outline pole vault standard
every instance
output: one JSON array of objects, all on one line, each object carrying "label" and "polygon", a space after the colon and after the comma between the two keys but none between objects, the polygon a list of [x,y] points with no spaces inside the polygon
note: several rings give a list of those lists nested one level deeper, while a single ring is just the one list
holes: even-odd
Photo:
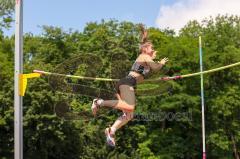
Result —
[{"label": "pole vault standard", "polygon": [[20,96],[20,75],[22,74],[23,70],[23,35],[22,37],[23,29],[23,0],[16,0],[15,5],[15,58],[14,56],[15,60],[14,85],[14,159],[23,159],[23,135],[22,116],[22,96]]},{"label": "pole vault standard", "polygon": [[201,35],[199,38],[199,48],[200,64],[200,69],[201,75],[200,73],[201,81],[201,102],[202,108],[201,106],[202,110],[202,142],[203,150],[202,148],[203,153],[202,155],[202,159],[206,159],[206,155],[205,142],[205,111],[204,106],[205,108],[204,103],[204,93],[203,78],[203,73],[202,75],[203,70],[202,55],[202,48]]}]

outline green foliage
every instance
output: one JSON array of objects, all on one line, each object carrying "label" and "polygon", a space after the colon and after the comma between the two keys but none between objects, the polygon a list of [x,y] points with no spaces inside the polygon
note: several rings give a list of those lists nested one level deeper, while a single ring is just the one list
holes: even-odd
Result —
[{"label": "green foliage", "polygon": [[0,30],[1,32],[2,28],[9,28],[12,21],[13,21],[12,16],[13,10],[14,12],[15,1],[13,0],[0,0]]},{"label": "green foliage", "polygon": [[[24,98],[24,158],[39,158],[43,159],[52,158],[100,158],[149,158],[153,159],[200,158],[202,154],[201,125],[200,79],[197,77],[167,82],[139,84],[137,97],[136,118],[116,133],[117,147],[112,149],[105,145],[104,129],[118,117],[120,112],[107,109],[101,110],[97,118],[92,117],[90,107],[92,97],[102,96],[106,99],[113,98],[113,82],[89,82],[77,79],[71,80],[64,80],[59,77],[51,77],[43,76],[42,78],[29,80],[26,94]],[[40,37],[29,33],[24,35],[24,72],[28,73],[35,69],[76,75],[113,78],[120,78],[126,75],[132,63],[138,55],[139,33],[138,25],[128,22],[104,21],[100,23],[88,23],[83,32],[73,31],[64,31],[59,27],[43,26],[43,33]],[[240,18],[236,16],[217,16],[219,17],[206,19],[202,22],[190,21],[177,35],[171,30],[161,30],[154,28],[149,28],[149,37],[158,53],[157,60],[167,56],[170,60],[166,67],[160,72],[148,78],[154,78],[159,76],[185,74],[199,71],[198,36],[203,36],[204,70],[215,68],[240,61]],[[210,158],[237,158],[240,152],[240,131],[239,118],[240,108],[239,67],[236,67],[205,75],[204,76],[206,115],[206,135],[207,153]],[[1,35],[0,40],[0,140],[0,158],[13,158],[13,62],[14,38],[5,37]],[[74,120],[66,120],[56,115],[56,106],[65,106],[66,110]],[[5,15],[9,15],[6,11]]]}]

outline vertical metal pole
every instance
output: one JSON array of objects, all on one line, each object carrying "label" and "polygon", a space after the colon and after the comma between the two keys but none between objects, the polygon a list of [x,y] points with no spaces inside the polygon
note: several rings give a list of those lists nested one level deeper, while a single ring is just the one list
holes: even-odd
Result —
[{"label": "vertical metal pole", "polygon": [[23,0],[16,0],[15,7],[15,63],[14,82],[14,159],[23,159],[23,141],[22,112],[22,98],[19,94],[19,74],[23,72],[23,35],[22,37],[23,29]]},{"label": "vertical metal pole", "polygon": [[[206,159],[206,155],[205,140],[205,116],[204,101],[204,94],[203,79],[203,74],[201,74],[201,97],[202,113],[202,136],[203,150],[202,159]],[[203,72],[202,56],[202,48],[201,35],[199,38],[199,47],[200,63],[200,71]]]}]

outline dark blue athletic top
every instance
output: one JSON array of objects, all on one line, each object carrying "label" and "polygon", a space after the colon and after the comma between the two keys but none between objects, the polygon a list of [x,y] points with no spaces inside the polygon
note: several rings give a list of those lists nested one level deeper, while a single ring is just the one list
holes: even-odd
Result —
[{"label": "dark blue athletic top", "polygon": [[146,76],[150,71],[150,67],[148,66],[144,66],[135,61],[131,68],[131,72],[132,71],[136,72],[144,76],[145,78]]}]

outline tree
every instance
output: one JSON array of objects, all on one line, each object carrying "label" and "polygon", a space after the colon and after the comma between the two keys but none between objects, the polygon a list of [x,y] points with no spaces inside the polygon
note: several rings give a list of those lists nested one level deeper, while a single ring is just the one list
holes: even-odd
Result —
[{"label": "tree", "polygon": [[14,0],[0,0],[0,31],[3,28],[9,28],[11,23],[13,20],[12,15],[14,10],[15,2]]}]

